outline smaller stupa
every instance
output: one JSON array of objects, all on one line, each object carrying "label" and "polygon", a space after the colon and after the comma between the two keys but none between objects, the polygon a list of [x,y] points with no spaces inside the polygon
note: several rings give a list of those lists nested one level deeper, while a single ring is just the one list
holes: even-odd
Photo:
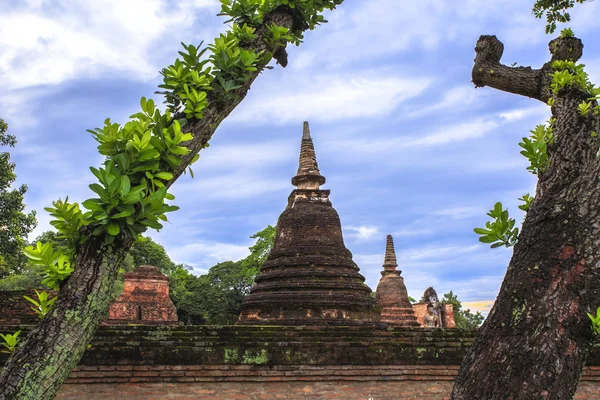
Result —
[{"label": "smaller stupa", "polygon": [[132,272],[124,274],[124,286],[122,294],[109,306],[109,318],[103,322],[104,325],[123,324],[154,325],[161,325],[178,324],[177,311],[169,295],[169,277],[161,273],[157,267],[148,265],[140,265]]},{"label": "smaller stupa", "polygon": [[381,321],[395,326],[414,327],[419,327],[420,325],[413,311],[412,306],[409,300],[407,290],[402,276],[400,271],[396,269],[397,263],[393,240],[392,236],[388,234],[386,242],[386,249],[383,267],[382,276],[376,290],[376,298],[378,303],[382,309],[381,316]]}]

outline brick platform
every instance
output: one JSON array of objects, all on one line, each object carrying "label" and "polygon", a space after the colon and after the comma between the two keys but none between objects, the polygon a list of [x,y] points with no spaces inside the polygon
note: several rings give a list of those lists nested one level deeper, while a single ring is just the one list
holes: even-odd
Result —
[{"label": "brick platform", "polygon": [[[225,327],[207,326],[134,327],[113,326],[100,328],[79,365],[62,388],[58,398],[62,400],[157,399],[329,399],[366,400],[401,399],[435,400],[448,398],[459,365],[474,337],[475,332],[455,329],[351,327],[229,326]],[[600,400],[600,352],[596,349],[590,356],[575,399]],[[2,333],[14,331],[17,327],[0,327]],[[8,356],[0,352],[0,366]],[[23,334],[28,330],[22,325]]]},{"label": "brick platform", "polygon": [[[200,399],[222,400],[245,399],[251,400],[276,399],[402,400],[436,400],[449,399],[458,366],[438,367],[406,367],[398,368],[365,366],[349,368],[345,366],[328,366],[324,368],[287,368],[215,366],[183,366],[179,367],[161,366],[148,367],[120,366],[107,366],[96,369],[89,367],[78,368],[61,390],[57,399],[62,400],[113,400],[117,396],[131,400]],[[574,400],[600,400],[600,368],[585,369]],[[97,382],[104,381],[109,383],[86,383],[93,381]]]}]

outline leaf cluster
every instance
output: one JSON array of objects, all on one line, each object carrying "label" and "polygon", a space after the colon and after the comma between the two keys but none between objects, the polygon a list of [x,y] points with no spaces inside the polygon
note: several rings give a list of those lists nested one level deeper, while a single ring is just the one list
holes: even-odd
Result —
[{"label": "leaf cluster", "polygon": [[549,165],[550,161],[547,152],[547,146],[553,144],[555,140],[551,120],[548,125],[541,124],[536,126],[534,130],[530,130],[531,134],[529,138],[523,138],[519,145],[523,149],[520,153],[528,159],[530,166],[526,169],[535,175],[537,175],[545,170]]},{"label": "leaf cluster", "polygon": [[231,17],[225,22],[234,22],[238,24],[245,24],[256,27],[263,23],[266,16],[278,7],[287,7],[293,11],[296,21],[295,27],[298,27],[289,33],[292,38],[288,41],[297,45],[301,43],[303,38],[302,32],[307,29],[313,30],[316,26],[327,22],[321,13],[325,10],[333,10],[344,1],[342,0],[221,0],[221,15]]},{"label": "leaf cluster", "polygon": [[[167,221],[166,213],[178,209],[164,201],[175,199],[165,188],[174,177],[173,173],[190,151],[185,145],[194,136],[181,130],[189,119],[202,119],[210,101],[228,101],[237,96],[236,92],[248,82],[252,74],[264,67],[277,47],[285,46],[289,42],[299,43],[303,29],[311,29],[325,21],[320,13],[341,4],[343,0],[222,0],[222,15],[228,15],[234,23],[232,29],[216,38],[214,42],[206,47],[182,44],[184,49],[174,63],[161,71],[163,82],[160,86],[167,105],[167,111],[162,113],[156,108],[153,100],[140,99],[141,111],[131,116],[129,121],[123,126],[106,119],[103,128],[88,130],[99,144],[98,151],[107,158],[102,167],[90,169],[98,181],[88,186],[97,196],[81,203],[87,211],[81,210],[78,204],[59,200],[48,209],[54,218],[52,224],[59,232],[61,238],[67,241],[68,249],[63,252],[50,250],[40,243],[26,252],[32,263],[44,266],[45,282],[55,288],[72,271],[71,262],[77,246],[87,239],[89,233],[104,237],[105,244],[110,245],[118,238],[136,238],[148,228],[162,229],[162,221]],[[266,15],[281,6],[293,10],[295,19],[300,21],[300,27],[293,32],[270,24],[264,39],[272,51],[254,52],[247,44],[257,37],[256,32],[264,23]],[[174,119],[182,110],[186,119]],[[190,163],[199,159],[196,153]],[[203,56],[209,50],[208,58]]]},{"label": "leaf cluster", "polygon": [[4,341],[0,344],[11,352],[14,351],[20,340],[19,336],[21,332],[21,329],[13,334],[0,334],[0,336],[3,340]]},{"label": "leaf cluster", "polygon": [[575,88],[590,93],[594,93],[594,85],[590,82],[588,74],[584,71],[585,65],[583,64],[578,64],[572,61],[566,60],[554,60],[551,65],[553,72],[549,74],[553,79],[550,87],[553,93],[557,93],[564,88]]},{"label": "leaf cluster", "polygon": [[42,283],[52,289],[57,290],[59,289],[60,282],[67,278],[73,272],[72,261],[72,253],[62,248],[54,249],[52,242],[43,243],[38,242],[33,246],[29,246],[25,248],[24,253],[28,258],[30,263],[41,267],[41,271],[43,275]]},{"label": "leaf cluster", "polygon": [[50,293],[45,291],[39,292],[35,289],[37,300],[31,298],[27,296],[22,296],[29,302],[35,306],[30,308],[37,314],[39,318],[43,318],[50,310],[58,297],[49,298]]},{"label": "leaf cluster", "polygon": [[486,214],[493,219],[490,221],[486,222],[485,228],[475,228],[474,232],[481,236],[478,240],[483,243],[491,243],[491,248],[496,248],[501,246],[510,247],[514,246],[517,240],[519,230],[515,226],[515,219],[509,217],[508,210],[503,210],[502,203],[498,202],[493,206],[495,207]]},{"label": "leaf cluster", "polygon": [[523,201],[524,204],[519,205],[518,208],[525,212],[528,212],[534,199],[534,197],[529,195],[528,193],[527,193],[517,200]]},{"label": "leaf cluster", "polygon": [[573,7],[577,3],[581,4],[589,0],[536,0],[533,7],[533,13],[536,18],[541,18],[545,15],[547,23],[546,28],[546,33],[549,34],[553,33],[556,29],[556,23],[565,23],[570,21],[570,14],[566,11]]},{"label": "leaf cluster", "polygon": [[595,316],[589,313],[587,313],[587,314],[591,321],[591,327],[593,332],[596,336],[600,335],[600,307],[596,310],[596,314]]}]

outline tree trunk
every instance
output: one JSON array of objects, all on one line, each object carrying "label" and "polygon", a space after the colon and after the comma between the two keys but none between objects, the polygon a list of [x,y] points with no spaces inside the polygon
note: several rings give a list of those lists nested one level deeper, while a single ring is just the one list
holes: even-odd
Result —
[{"label": "tree trunk", "polygon": [[[551,163],[547,170],[540,173],[535,198],[526,216],[497,300],[460,369],[451,398],[455,400],[534,399],[571,399],[575,393],[580,375],[594,338],[587,312],[593,313],[600,304],[600,163],[597,156],[600,140],[593,132],[598,132],[600,127],[598,115],[580,116],[577,106],[587,95],[576,89],[562,89],[555,97],[552,114],[556,120],[553,125],[556,142],[547,148]],[[550,62],[539,70],[506,67],[499,64],[503,45],[493,36],[482,36],[477,43],[473,80],[476,86],[491,86],[498,89],[528,96],[546,102],[550,96]],[[553,59],[576,60],[581,56],[582,44],[577,38],[559,38],[550,43]]]},{"label": "tree trunk", "polygon": [[[119,265],[134,241],[130,239],[108,247],[103,244],[103,236],[97,237],[89,235],[87,242],[78,247],[75,265],[75,270],[61,288],[58,299],[51,311],[27,336],[25,341],[13,354],[0,374],[0,400],[27,399],[53,399],[61,385],[81,358],[98,325],[107,314],[111,290],[116,279]],[[187,167],[194,155],[199,152],[212,136],[218,126],[243,99],[254,80],[266,65],[259,65],[258,69],[244,87],[237,91],[238,96],[235,100],[224,102],[217,98],[212,97],[202,120],[190,120],[183,130],[193,134],[194,139],[185,144],[191,151],[177,171],[173,171],[175,178],[167,184],[171,186]],[[266,17],[263,26],[256,31],[257,37],[247,46],[256,51],[269,50],[277,53],[283,58],[286,54],[284,49],[267,49],[264,40],[268,32],[267,25],[273,23],[291,29],[294,21],[293,12],[286,7],[280,7]]]}]

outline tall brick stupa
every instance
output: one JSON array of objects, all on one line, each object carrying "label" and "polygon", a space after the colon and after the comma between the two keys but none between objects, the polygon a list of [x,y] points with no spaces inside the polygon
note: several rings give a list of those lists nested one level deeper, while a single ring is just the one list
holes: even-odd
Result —
[{"label": "tall brick stupa", "polygon": [[279,218],[274,245],[255,282],[250,294],[242,304],[238,324],[311,325],[355,325],[380,322],[379,308],[370,295],[371,289],[364,283],[365,279],[352,259],[352,255],[344,244],[339,216],[329,200],[330,191],[320,189],[326,178],[320,174],[308,123],[304,121],[298,172],[292,179],[292,184],[297,187],[288,197],[288,205]]},{"label": "tall brick stupa", "polygon": [[398,267],[392,235],[387,235],[386,244],[386,248],[383,267],[382,276],[376,290],[376,297],[377,301],[382,308],[381,316],[383,322],[396,326],[419,327],[420,325],[413,311],[412,306],[409,300],[407,290],[400,270],[395,269]]}]

